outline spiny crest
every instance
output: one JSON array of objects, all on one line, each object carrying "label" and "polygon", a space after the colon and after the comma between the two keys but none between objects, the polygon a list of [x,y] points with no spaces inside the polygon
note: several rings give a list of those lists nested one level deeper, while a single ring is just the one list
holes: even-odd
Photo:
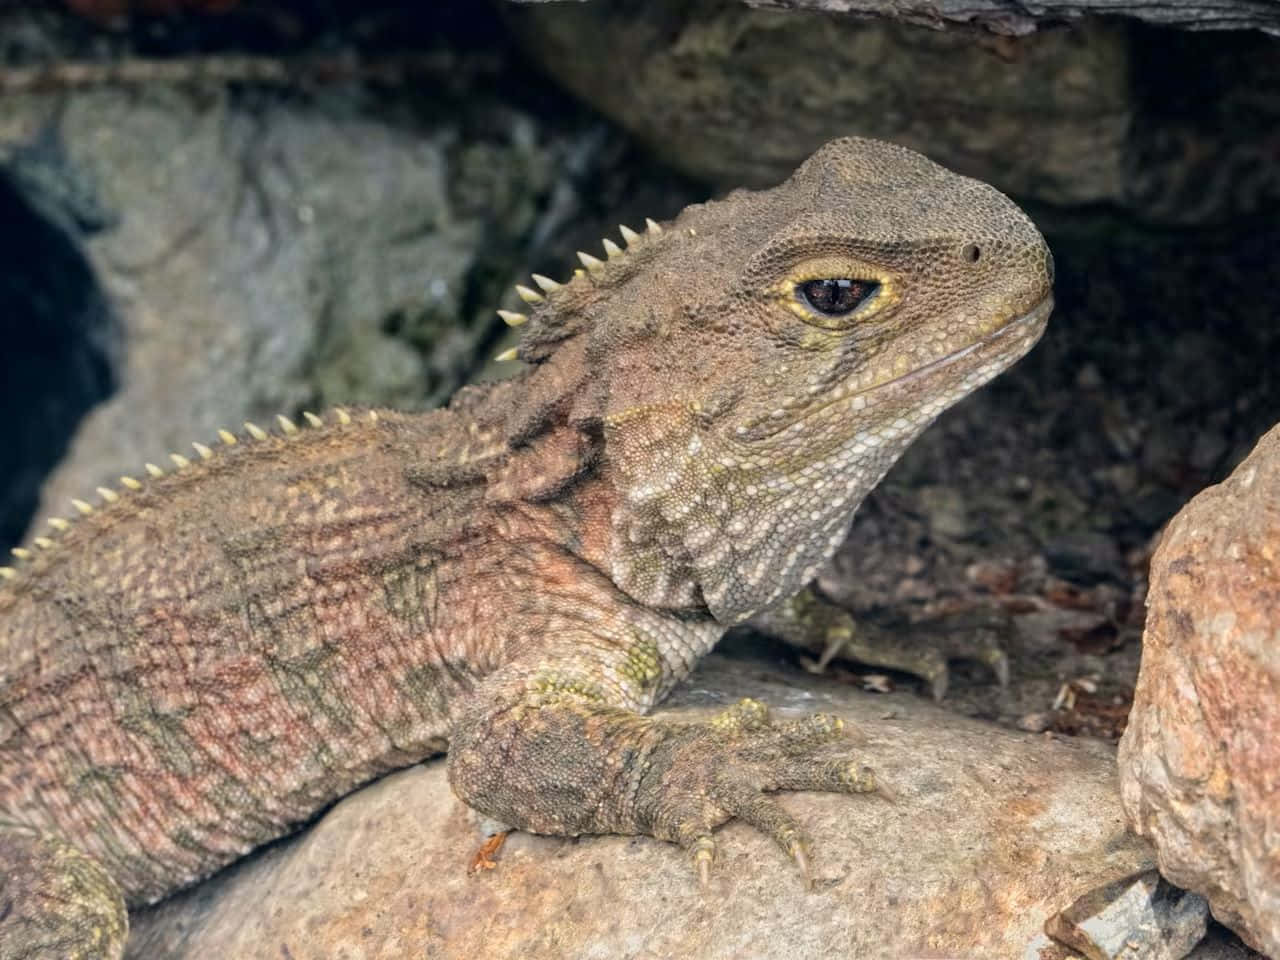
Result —
[{"label": "spiny crest", "polygon": [[[83,499],[74,498],[70,501],[78,514],[86,517],[121,501],[129,494],[144,491],[147,485],[133,476],[119,477],[120,490],[100,486],[95,489],[102,503],[97,506]],[[42,535],[31,538],[34,549],[14,546],[10,552],[17,562],[14,566],[0,566],[0,582],[14,580],[23,566],[32,562],[43,552],[53,548],[57,541],[49,536]],[[300,427],[287,417],[278,414],[276,419],[283,437],[290,437],[301,432]],[[64,534],[72,528],[72,521],[56,516],[46,519],[53,534]],[[243,427],[250,439],[257,441],[266,440],[272,435],[252,422],[246,422]],[[193,466],[193,460],[175,452],[168,455],[176,474]],[[192,446],[200,461],[211,461],[216,455],[214,449],[200,442],[193,442]],[[351,413],[342,408],[333,408],[334,425],[340,427],[351,424],[354,419]],[[240,443],[240,438],[226,428],[216,431],[221,445],[229,447]],[[143,465],[147,475],[157,480],[167,475],[166,469],[149,462]],[[309,427],[317,428],[325,426],[324,418],[305,410],[302,415]],[[378,423],[377,411],[368,411],[365,417],[369,423]]]},{"label": "spiny crest", "polygon": [[[514,328],[528,324],[531,318],[536,321],[524,338],[529,345],[536,341],[553,342],[569,332],[562,329],[563,315],[555,310],[557,294],[580,283],[592,283],[607,277],[611,262],[623,261],[629,255],[648,247],[663,234],[663,228],[651,218],[646,218],[646,229],[642,234],[622,224],[618,229],[626,248],[607,237],[601,243],[607,257],[603,260],[580,250],[577,255],[582,267],[575,270],[570,279],[562,283],[540,274],[532,274],[532,280],[537,289],[521,284],[515,286],[517,296],[532,308],[529,313],[500,309],[496,312],[507,325]],[[509,348],[494,357],[496,362],[506,362],[520,358],[520,348]]]}]

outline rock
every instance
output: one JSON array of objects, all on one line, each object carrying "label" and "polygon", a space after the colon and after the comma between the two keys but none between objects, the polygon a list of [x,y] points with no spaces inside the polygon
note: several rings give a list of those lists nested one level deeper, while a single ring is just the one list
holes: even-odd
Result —
[{"label": "rock", "polygon": [[[1211,4],[1198,0],[1162,0],[1158,3],[1120,0],[1043,0],[1037,3],[1012,7],[997,0],[897,0],[744,0],[748,5],[762,8],[804,10],[864,17],[889,18],[936,28],[947,22],[981,26],[996,33],[1017,35],[1031,32],[1046,24],[1056,26],[1062,21],[1088,16],[1127,16],[1148,22],[1192,29],[1256,29],[1280,34],[1280,11],[1265,0],[1225,0]],[[546,2],[542,0],[514,0],[518,2]]]},{"label": "rock", "polygon": [[[64,513],[69,498],[164,459],[170,450],[189,454],[191,440],[210,441],[218,427],[295,411],[318,400],[308,381],[316,361],[347,372],[346,382],[381,383],[386,396],[404,400],[407,387],[424,374],[421,361],[406,344],[388,344],[379,324],[389,315],[456,314],[463,276],[478,239],[467,224],[401,241],[416,224],[440,222],[447,208],[444,156],[438,144],[333,111],[280,107],[258,115],[233,105],[227,92],[154,88],[147,91],[88,90],[71,98],[59,126],[67,150],[83,177],[96,184],[119,223],[87,240],[88,257],[126,332],[119,373],[121,389],[83,422],[69,455],[47,483],[39,516]],[[26,122],[2,133],[16,139],[48,118],[59,98],[22,97],[14,114]],[[346,401],[376,397],[349,389]]]},{"label": "rock", "polygon": [[1073,947],[1090,960],[1182,960],[1198,945],[1207,932],[1208,905],[1204,898],[1172,887],[1153,869],[1087,893],[1046,923],[1046,932],[1059,941]]},{"label": "rock", "polygon": [[61,187],[60,164],[56,149],[39,138],[29,147],[12,151],[0,165],[0,338],[6,347],[0,353],[0,526],[0,548],[19,541],[38,502],[41,482],[64,454],[72,431],[88,409],[114,390],[111,354],[120,334],[80,247],[80,234],[107,226]]},{"label": "rock", "polygon": [[[625,128],[671,165],[725,188],[773,184],[832,135],[855,134],[896,141],[1021,198],[1055,205],[1114,204],[1159,222],[1219,222],[1280,200],[1280,168],[1258,161],[1275,153],[1272,131],[1280,120],[1280,72],[1274,39],[1256,34],[1181,34],[1098,20],[1029,36],[992,38],[970,30],[930,30],[908,24],[825,14],[815,7],[913,20],[913,10],[937,25],[939,18],[982,19],[984,11],[1027,23],[1045,9],[979,0],[937,3],[827,2],[761,3],[762,10],[714,0],[658,0],[640,5],[593,3],[510,5],[508,18],[530,57],[568,88]],[[1280,6],[1258,2],[1247,15],[1280,26]],[[1109,12],[1126,12],[1120,3],[1105,2]],[[1133,3],[1127,9],[1162,9]]]},{"label": "rock", "polygon": [[1132,826],[1156,844],[1161,872],[1175,884],[1207,896],[1214,915],[1262,952],[1280,954],[1280,429],[1273,428],[1227,480],[1200,493],[1170,522],[1152,561],[1142,662],[1132,712],[1119,752],[1123,804]]},{"label": "rock", "polygon": [[[558,224],[543,223],[542,203],[558,182],[560,160],[573,144],[570,135],[539,140],[529,116],[477,97],[473,108],[502,131],[460,138],[463,114],[425,129],[370,110],[355,92],[330,89],[323,99],[235,96],[226,86],[171,87],[159,84],[140,89],[96,88],[61,94],[10,95],[0,116],[0,158],[52,129],[78,180],[90,185],[110,216],[110,225],[80,238],[87,264],[119,327],[112,376],[120,388],[82,421],[66,457],[46,483],[37,518],[66,513],[71,499],[140,471],[147,460],[166,465],[169,450],[191,455],[191,441],[211,442],[217,429],[338,404],[386,405],[409,409],[440,403],[473,374],[498,322],[492,309],[516,298],[509,286],[527,271],[525,239],[538,228],[559,227],[576,209],[573,199],[561,198]],[[30,403],[20,396],[5,419],[31,418]]]},{"label": "rock", "polygon": [[891,140],[920,150],[946,166],[1020,194],[1063,204],[1098,202],[1121,193],[1127,141],[1132,121],[1126,46],[1121,33],[1107,28],[1039,35],[1020,42],[1006,59],[974,42],[973,35],[805,13],[757,10],[705,0],[663,0],[640,8],[598,3],[554,5],[514,10],[508,18],[530,56],[568,88],[637,136],[668,163],[725,188],[769,185],[788,175],[798,162],[833,135],[855,134]]},{"label": "rock", "polygon": [[[1210,923],[1206,937],[1186,956],[1188,960],[1269,960],[1245,946],[1235,934],[1218,924]],[[1043,933],[1029,945],[1021,960],[1084,960],[1081,953],[1053,940]],[[1146,960],[1145,957],[1126,957],[1125,960]]]},{"label": "rock", "polygon": [[1116,792],[1111,750],[1099,742],[1058,740],[1008,731],[956,716],[914,697],[896,694],[872,697],[823,678],[776,670],[760,661],[713,656],[678,693],[672,714],[700,717],[743,696],[759,697],[781,710],[835,710],[859,733],[853,743],[892,796],[787,795],[783,803],[813,830],[816,892],[806,893],[789,861],[766,839],[738,822],[723,829],[710,891],[700,891],[686,857],[675,847],[646,838],[590,837],[575,841],[513,833],[492,870],[469,877],[467,869],[485,839],[479,819],[451,794],[440,759],[387,778],[342,801],[313,827],[181,896],[135,916],[132,957],[441,957],[682,957],[957,956],[1020,957],[1049,917],[1084,891],[1153,866],[1148,848],[1125,830]]},{"label": "rock", "polygon": [[1091,586],[1105,580],[1118,581],[1122,579],[1124,570],[1123,558],[1113,537],[1095,531],[1075,530],[1057,535],[1045,544],[1044,552],[1051,570],[1074,583]]},{"label": "rock", "polygon": [[1128,16],[1151,23],[1194,29],[1255,29],[1280,34],[1280,11],[1264,0],[1228,0],[1224,2],[1207,3],[1202,0],[1159,0],[1155,2],[1116,0],[1046,0],[1013,10],[996,0],[945,0],[941,3],[924,0],[901,2],[886,0],[746,0],[751,6],[811,10],[852,15],[889,17],[936,28],[944,21],[980,25],[994,32],[1014,35],[1027,33],[1046,23],[1056,23],[1088,16]]}]

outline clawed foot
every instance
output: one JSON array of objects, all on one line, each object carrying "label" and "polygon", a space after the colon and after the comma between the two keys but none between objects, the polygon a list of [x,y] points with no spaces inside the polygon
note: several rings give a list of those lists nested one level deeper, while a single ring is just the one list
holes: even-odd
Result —
[{"label": "clawed foot", "polygon": [[[877,789],[871,772],[832,745],[843,734],[843,721],[826,713],[795,719],[773,718],[763,704],[747,699],[705,720],[693,722],[647,717],[543,684],[513,700],[478,695],[474,712],[461,716],[452,733],[448,764],[450,782],[458,796],[484,814],[531,832],[567,836],[587,834],[640,834],[678,843],[690,854],[701,881],[708,882],[716,855],[715,828],[737,816],[772,838],[796,863],[809,884],[810,841],[802,826],[769,793],[790,789],[862,794]],[[514,679],[498,672],[487,681],[500,692]],[[515,683],[529,682],[511,666]]]},{"label": "clawed foot", "polygon": [[784,790],[812,790],[847,793],[871,792],[877,788],[871,770],[851,760],[821,756],[821,747],[841,737],[843,721],[829,714],[814,714],[801,719],[774,721],[763,703],[746,699],[705,722],[693,724],[656,722],[652,732],[660,734],[638,791],[638,809],[651,835],[678,843],[689,852],[702,884],[708,884],[716,853],[715,828],[732,818],[740,818],[772,838],[795,861],[808,887],[810,883],[810,839],[799,823],[768,792]]},{"label": "clawed foot", "polygon": [[949,660],[968,659],[986,664],[1003,687],[1009,683],[1009,661],[1002,645],[1001,625],[983,617],[951,617],[891,628],[854,620],[851,614],[806,589],[782,606],[751,620],[753,626],[817,655],[808,667],[814,672],[822,672],[834,659],[847,659],[912,674],[925,680],[934,699],[942,699],[950,683]]},{"label": "clawed foot", "polygon": [[824,634],[824,648],[811,669],[820,673],[833,659],[840,658],[853,660],[873,666],[885,667],[918,676],[925,681],[934,699],[939,700],[945,696],[950,680],[949,662],[953,660],[969,660],[985,664],[993,673],[1002,687],[1008,684],[1009,674],[1008,658],[1001,643],[998,629],[990,623],[956,622],[952,620],[929,621],[891,629],[861,622],[854,626],[851,617],[849,623],[835,626]]}]

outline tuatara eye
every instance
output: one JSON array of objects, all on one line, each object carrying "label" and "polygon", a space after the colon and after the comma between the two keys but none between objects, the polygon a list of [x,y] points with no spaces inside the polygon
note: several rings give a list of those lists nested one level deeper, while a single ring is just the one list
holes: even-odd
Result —
[{"label": "tuatara eye", "polygon": [[825,278],[810,280],[797,285],[796,294],[805,304],[818,313],[829,316],[843,316],[853,311],[873,295],[879,287],[875,282],[843,278]]}]

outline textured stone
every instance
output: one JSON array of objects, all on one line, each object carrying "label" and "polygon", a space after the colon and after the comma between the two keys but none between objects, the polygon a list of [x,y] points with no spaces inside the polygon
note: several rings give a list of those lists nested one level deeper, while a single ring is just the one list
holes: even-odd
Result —
[{"label": "textured stone", "polygon": [[1124,808],[1133,826],[1156,844],[1161,872],[1175,884],[1207,896],[1216,917],[1262,951],[1280,956],[1280,429],[1274,427],[1227,480],[1200,493],[1171,521],[1153,558],[1142,664],[1129,725],[1119,748]]},{"label": "textured stone", "polygon": [[992,183],[1011,193],[1065,204],[1098,202],[1122,194],[1126,142],[1132,121],[1125,42],[1120,31],[1100,29],[1039,35],[1019,41],[1005,58],[975,42],[972,35],[798,12],[752,10],[732,4],[662,0],[639,10],[623,5],[592,3],[514,9],[509,18],[531,56],[572,91],[620,123],[675,167],[725,187],[767,185],[837,131],[885,139],[921,150],[948,167]]},{"label": "textured stone", "polygon": [[[1068,29],[1000,39],[970,30],[930,30],[903,23],[832,16],[799,2],[790,9],[753,9],[717,0],[654,0],[643,5],[597,3],[514,6],[508,15],[531,58],[575,93],[622,125],[673,166],[727,188],[774,183],[810,151],[837,132],[894,140],[1023,199],[1061,205],[1114,204],[1155,222],[1220,222],[1280,200],[1280,168],[1262,159],[1276,154],[1275,131],[1280,115],[1280,61],[1272,38],[1258,34],[1190,34],[1091,19]],[[930,15],[951,5],[928,3]],[[828,6],[848,10],[858,4],[833,3]],[[894,3],[893,16],[910,5]]]},{"label": "textured stone", "polygon": [[[744,0],[748,5],[765,8],[804,10],[864,17],[884,17],[936,28],[947,23],[976,24],[997,33],[1018,35],[1031,32],[1043,25],[1057,26],[1063,21],[1088,16],[1127,16],[1153,23],[1177,26],[1189,29],[1256,29],[1280,34],[1280,10],[1266,0],[1220,0],[1211,4],[1198,0],[1162,0],[1158,2],[1139,2],[1135,0],[1061,0],[1013,5],[995,0],[821,0]],[[515,0],[519,2],[546,2],[542,0]]]},{"label": "textured stone", "polygon": [[751,6],[778,7],[869,16],[887,16],[927,26],[938,26],[945,22],[976,24],[998,33],[1023,34],[1036,29],[1042,24],[1054,25],[1083,17],[1126,16],[1152,23],[1194,29],[1257,29],[1280,34],[1280,13],[1275,4],[1262,0],[1146,0],[1044,0],[1012,7],[998,0],[835,0],[746,0]]},{"label": "textured stone", "polygon": [[570,841],[515,833],[509,838],[494,870],[469,877],[467,868],[484,839],[483,825],[451,793],[438,760],[394,775],[344,800],[308,831],[135,918],[133,957],[440,957],[694,957],[947,956],[1020,957],[1050,915],[1071,903],[1080,892],[1151,866],[1150,851],[1125,829],[1116,794],[1111,750],[1103,744],[1018,734],[955,716],[911,695],[869,696],[828,680],[713,655],[679,692],[669,714],[702,716],[746,694],[786,711],[833,710],[845,717],[889,796],[787,795],[783,803],[813,829],[816,892],[806,893],[788,859],[763,836],[736,822],[725,828],[709,892],[700,891],[687,858],[675,847],[645,838],[601,837]]},{"label": "textured stone", "polygon": [[1204,897],[1173,888],[1154,869],[1086,893],[1046,923],[1046,931],[1059,941],[1071,945],[1090,960],[1180,960],[1190,954],[1206,934],[1209,910]]},{"label": "textured stone", "polygon": [[209,442],[217,428],[336,403],[415,407],[437,403],[470,377],[497,321],[491,310],[525,264],[517,241],[538,226],[539,206],[556,179],[558,141],[537,145],[529,117],[488,103],[475,108],[511,126],[498,137],[460,142],[461,115],[422,130],[375,113],[353,96],[333,92],[315,103],[269,97],[250,103],[215,85],[194,89],[154,85],[142,91],[109,87],[59,94],[11,95],[0,118],[0,148],[15,149],[51,127],[62,146],[70,175],[89,187],[108,214],[109,226],[83,239],[88,261],[122,331],[114,356],[120,390],[85,418],[66,458],[47,481],[37,518],[65,513],[70,499],[176,451],[190,455],[192,440]]}]

